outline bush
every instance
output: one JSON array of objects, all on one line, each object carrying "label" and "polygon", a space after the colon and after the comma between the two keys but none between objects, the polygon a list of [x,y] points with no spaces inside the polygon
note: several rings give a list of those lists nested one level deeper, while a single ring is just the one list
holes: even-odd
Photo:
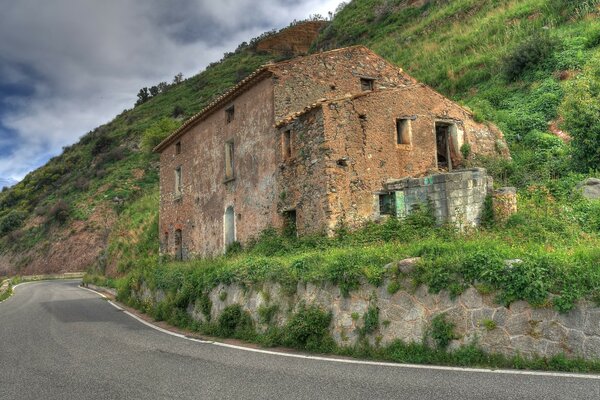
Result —
[{"label": "bush", "polygon": [[313,351],[326,351],[332,347],[332,342],[329,333],[329,328],[332,318],[332,314],[316,306],[308,306],[301,304],[299,309],[289,320],[285,327],[283,340],[285,344],[291,347]]},{"label": "bush", "polygon": [[15,210],[11,210],[8,214],[1,218],[0,219],[0,235],[5,235],[10,232],[14,230],[19,228],[23,223],[27,215],[25,212]]},{"label": "bush", "polygon": [[576,166],[580,170],[585,172],[589,169],[597,169],[600,164],[600,52],[596,52],[595,56],[591,58],[582,74],[567,84],[564,99],[559,111],[564,119],[564,128],[569,132],[573,139],[572,144]]},{"label": "bush", "polygon": [[432,319],[428,332],[429,337],[432,339],[437,348],[445,350],[448,346],[452,340],[456,339],[456,336],[454,332],[455,324],[447,320],[447,315],[443,313],[439,314]]},{"label": "bush", "polygon": [[252,321],[250,316],[247,312],[243,310],[239,304],[235,304],[228,306],[224,309],[219,317],[218,322],[219,333],[226,337],[239,336],[252,328]]},{"label": "bush", "polygon": [[142,140],[141,144],[144,149],[149,152],[180,126],[180,122],[168,117],[164,117],[152,125],[143,133]]},{"label": "bush", "polygon": [[510,53],[503,58],[503,69],[506,79],[510,81],[516,81],[526,72],[535,69],[551,55],[557,42],[546,32],[542,31],[531,36],[521,43]]},{"label": "bush", "polygon": [[47,216],[49,220],[53,220],[61,224],[67,221],[70,215],[70,205],[64,200],[60,199],[50,207],[49,207],[47,212]]}]

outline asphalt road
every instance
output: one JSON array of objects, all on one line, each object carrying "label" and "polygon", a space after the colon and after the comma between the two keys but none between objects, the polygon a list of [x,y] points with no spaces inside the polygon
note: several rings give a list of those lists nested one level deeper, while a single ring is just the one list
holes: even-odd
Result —
[{"label": "asphalt road", "polygon": [[600,399],[600,380],[576,377],[545,376],[440,370],[391,366],[351,364],[265,354],[195,342],[172,336],[150,328],[117,309],[95,294],[79,288],[75,281],[53,281],[27,284],[18,287],[11,298],[0,304],[0,399],[335,399],[596,399]]}]

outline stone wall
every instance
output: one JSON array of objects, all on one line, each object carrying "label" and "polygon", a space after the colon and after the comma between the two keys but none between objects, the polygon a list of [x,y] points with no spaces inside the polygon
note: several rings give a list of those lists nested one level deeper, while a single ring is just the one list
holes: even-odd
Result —
[{"label": "stone wall", "polygon": [[447,222],[460,226],[478,226],[480,223],[486,197],[492,188],[492,178],[488,176],[485,169],[481,168],[471,169],[427,176],[423,178],[407,178],[386,183],[385,188],[390,192],[395,194],[396,216],[405,217],[418,205],[429,204],[432,208],[437,221],[441,224]]},{"label": "stone wall", "polygon": [[[363,318],[369,307],[377,307],[379,311],[379,328],[367,337],[371,343],[388,344],[397,339],[407,342],[422,342],[433,317],[442,313],[446,313],[446,319],[456,325],[455,331],[457,339],[451,342],[450,349],[463,345],[475,343],[485,351],[510,356],[519,354],[526,357],[564,354],[568,357],[600,358],[600,308],[588,302],[580,302],[570,313],[560,314],[552,308],[535,308],[522,301],[514,302],[508,308],[494,303],[494,294],[482,295],[475,288],[470,288],[453,300],[446,291],[432,295],[424,285],[412,290],[407,279],[403,284],[404,288],[393,294],[388,293],[387,287],[391,281],[386,280],[379,288],[365,283],[345,297],[337,286],[332,285],[298,284],[294,295],[277,284],[266,284],[256,287],[233,285],[219,285],[208,294],[212,302],[211,317],[215,322],[225,307],[237,303],[249,312],[258,329],[266,330],[266,326],[260,324],[258,311],[261,306],[277,305],[279,310],[272,322],[282,326],[301,302],[317,305],[332,312],[331,334],[338,344],[349,346],[355,344],[359,338],[358,329],[364,325]],[[146,287],[137,294],[143,302],[158,301],[164,298],[164,294],[151,292]],[[206,320],[200,309],[191,303],[188,310],[192,317],[200,321]]]}]

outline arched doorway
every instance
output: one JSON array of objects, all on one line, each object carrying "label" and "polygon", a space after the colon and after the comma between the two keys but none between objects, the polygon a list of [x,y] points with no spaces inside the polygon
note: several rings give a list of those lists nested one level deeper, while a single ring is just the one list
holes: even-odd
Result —
[{"label": "arched doorway", "polygon": [[234,217],[235,215],[233,206],[229,206],[226,210],[224,218],[224,235],[225,249],[227,249],[231,244],[235,242],[236,239],[235,234],[235,222]]}]

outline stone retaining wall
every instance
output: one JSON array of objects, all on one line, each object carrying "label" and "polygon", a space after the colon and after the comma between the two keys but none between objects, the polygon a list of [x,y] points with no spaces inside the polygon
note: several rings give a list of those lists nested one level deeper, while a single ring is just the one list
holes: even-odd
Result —
[{"label": "stone retaining wall", "polygon": [[[272,323],[282,325],[301,302],[317,305],[332,312],[331,334],[339,345],[353,345],[359,338],[358,330],[363,324],[364,315],[370,307],[377,307],[379,311],[379,328],[367,338],[372,343],[387,344],[397,339],[407,342],[422,342],[433,317],[442,313],[446,313],[446,319],[454,323],[457,339],[451,342],[450,349],[474,342],[485,351],[510,356],[518,354],[527,357],[535,355],[549,357],[562,353],[569,357],[600,358],[600,309],[589,302],[580,302],[570,313],[560,314],[552,308],[535,308],[522,301],[516,302],[507,307],[495,304],[493,295],[482,295],[475,288],[470,288],[453,300],[446,291],[431,295],[424,285],[410,291],[408,279],[404,284],[404,288],[391,295],[387,290],[390,281],[386,280],[379,288],[365,283],[345,298],[338,287],[333,285],[298,284],[295,293],[291,294],[279,284],[268,283],[258,287],[243,287],[239,285],[219,285],[208,294],[212,302],[211,319],[215,322],[225,307],[238,303],[249,312],[259,329],[267,329],[259,321],[258,309],[262,306],[277,305],[279,310]],[[165,298],[164,293],[153,293],[144,287],[137,296],[143,301],[159,302]],[[189,304],[188,311],[195,320],[204,321],[205,317],[196,304]]]}]

